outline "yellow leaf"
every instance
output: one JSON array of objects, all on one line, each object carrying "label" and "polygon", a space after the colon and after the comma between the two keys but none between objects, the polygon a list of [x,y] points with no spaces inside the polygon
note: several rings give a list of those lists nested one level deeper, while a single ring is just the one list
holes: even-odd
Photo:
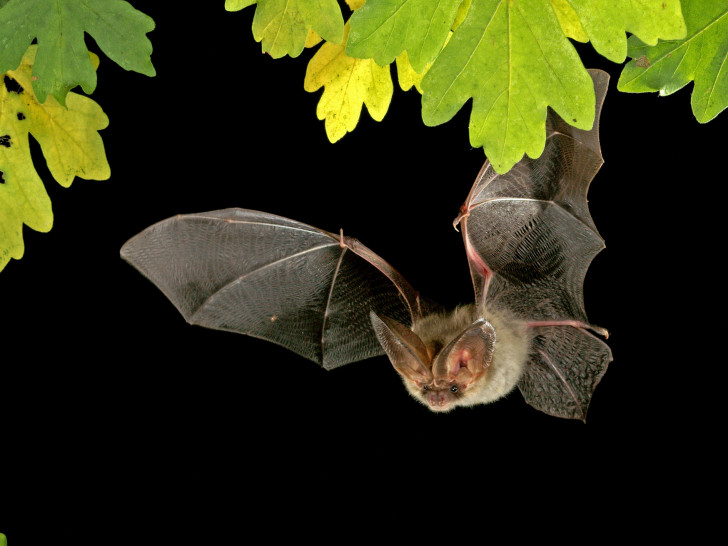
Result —
[{"label": "yellow leaf", "polygon": [[304,46],[305,48],[309,48],[313,47],[322,41],[322,38],[312,29],[310,29]]},{"label": "yellow leaf", "polygon": [[[417,73],[411,65],[406,51],[395,58],[397,67],[398,81],[402,90],[407,91],[414,85],[420,94],[424,93],[420,85],[422,79],[433,63],[427,63],[422,73]],[[459,9],[463,9],[463,6],[469,6],[471,0],[464,0]],[[453,34],[452,30],[448,35],[443,46],[446,46]]]},{"label": "yellow leaf", "polygon": [[348,36],[349,26],[347,22],[344,32],[344,41],[340,44],[324,43],[309,62],[304,81],[304,89],[309,92],[314,92],[323,86],[324,90],[317,108],[317,118],[325,121],[326,134],[331,142],[335,142],[354,129],[358,122],[362,105],[366,106],[372,118],[381,122],[388,109],[393,93],[393,87],[389,65],[380,68],[372,59],[357,59],[346,56],[344,45]]},{"label": "yellow leaf", "polygon": [[402,90],[408,91],[413,85],[421,95],[422,93],[420,83],[428,67],[425,68],[425,72],[421,74],[417,73],[411,65],[406,50],[404,52],[395,58],[397,70],[397,75],[399,84]]},{"label": "yellow leaf", "polygon": [[580,22],[576,13],[567,0],[551,0],[552,7],[558,18],[560,25],[566,36],[580,42],[585,43],[590,41]]},{"label": "yellow leaf", "polygon": [[[352,11],[354,11],[358,9],[365,4],[365,0],[345,0],[347,4]],[[344,42],[345,44],[345,39]]]},{"label": "yellow leaf", "polygon": [[91,99],[71,92],[67,96],[65,108],[51,96],[42,104],[37,101],[32,89],[32,67],[37,46],[30,46],[19,67],[2,75],[3,81],[0,85],[0,169],[2,176],[0,183],[0,271],[11,258],[19,259],[23,255],[22,224],[43,232],[50,230],[53,220],[51,205],[43,184],[33,166],[28,143],[28,135],[32,134],[39,143],[51,174],[64,187],[69,187],[75,177],[100,180],[109,178],[110,172],[99,131],[108,125],[108,119],[100,107]]}]

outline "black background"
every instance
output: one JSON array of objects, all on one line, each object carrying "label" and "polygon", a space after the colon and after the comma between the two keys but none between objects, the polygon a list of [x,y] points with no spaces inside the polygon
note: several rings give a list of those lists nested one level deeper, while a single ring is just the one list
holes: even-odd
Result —
[{"label": "black background", "polygon": [[[48,235],[25,229],[26,257],[10,263],[0,275],[0,454],[3,458],[0,527],[13,546],[48,543],[108,543],[237,542],[253,528],[275,538],[290,528],[298,535],[325,533],[331,512],[361,533],[410,513],[405,526],[427,531],[431,514],[451,514],[436,520],[457,535],[496,509],[523,515],[520,534],[531,518],[556,506],[566,519],[599,525],[638,521],[647,529],[655,523],[644,511],[659,505],[683,514],[718,486],[723,429],[719,393],[725,362],[720,324],[723,313],[722,273],[726,114],[703,126],[694,119],[689,103],[692,84],[670,97],[624,94],[615,89],[621,67],[596,55],[589,45],[578,47],[587,66],[606,69],[612,76],[600,127],[605,164],[589,190],[591,213],[608,246],[594,261],[586,279],[585,300],[591,322],[609,328],[614,360],[592,399],[587,424],[548,417],[527,406],[517,391],[497,403],[438,416],[410,399],[384,356],[328,372],[278,347],[254,339],[189,326],[160,292],[118,257],[120,245],[147,226],[171,215],[237,206],[273,212],[335,232],[341,227],[388,260],[421,292],[449,306],[469,300],[472,290],[460,236],[450,226],[485,157],[468,142],[469,104],[449,123],[430,129],[420,121],[420,95],[396,88],[388,114],[380,124],[363,112],[357,130],[331,145],[315,112],[320,94],[302,90],[309,50],[296,59],[264,56],[250,31],[254,8],[227,14],[222,1],[172,9],[166,3],[136,1],[133,5],[153,17],[155,79],[124,71],[102,55],[95,99],[111,118],[102,134],[113,176],[107,181],[77,180],[66,190],[53,181],[34,142],[36,165],[53,203],[55,225]],[[601,500],[611,506],[610,516],[595,507]],[[478,502],[462,500],[474,492]]]}]

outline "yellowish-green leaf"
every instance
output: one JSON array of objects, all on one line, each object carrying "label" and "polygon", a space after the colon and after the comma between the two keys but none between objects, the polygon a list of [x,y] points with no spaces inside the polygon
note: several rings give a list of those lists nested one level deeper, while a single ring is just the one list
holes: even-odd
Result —
[{"label": "yellowish-green leaf", "polygon": [[694,80],[691,102],[694,115],[700,123],[707,123],[728,107],[728,0],[682,0],[682,8],[688,30],[687,36],[682,40],[661,42],[654,46],[648,46],[634,36],[630,37],[628,55],[634,59],[625,66],[618,82],[617,89],[627,92],[643,92],[658,91],[663,95],[670,95]]},{"label": "yellowish-green leaf", "polygon": [[594,93],[592,81],[573,47],[562,33],[559,22],[549,3],[543,0],[474,0],[466,17],[423,78],[422,118],[426,125],[432,126],[449,121],[468,100],[473,99],[469,128],[470,141],[473,146],[482,146],[497,173],[506,172],[526,154],[534,159],[542,153],[545,141],[545,119],[549,106],[570,123],[582,129],[591,129],[594,117]]},{"label": "yellowish-green leaf", "polygon": [[393,88],[389,65],[380,68],[372,59],[357,59],[346,56],[345,45],[349,27],[348,22],[345,28],[343,41],[338,44],[327,42],[323,44],[308,64],[304,82],[304,89],[310,93],[324,87],[317,109],[317,118],[325,121],[326,134],[331,142],[336,142],[356,127],[364,104],[374,120],[381,121],[386,113],[392,98]]},{"label": "yellowish-green leaf", "polygon": [[627,54],[627,32],[637,36],[646,44],[655,45],[659,39],[666,40],[682,39],[687,34],[679,0],[565,0],[577,15],[581,25],[596,51],[614,62],[623,62]]},{"label": "yellowish-green leaf", "polygon": [[402,90],[407,91],[414,86],[421,95],[422,91],[420,85],[424,72],[421,74],[417,73],[411,65],[406,50],[395,59],[396,62],[398,82]]},{"label": "yellowish-green leaf", "polygon": [[552,7],[556,14],[564,34],[568,37],[583,43],[590,41],[580,22],[578,16],[567,0],[551,0]]},{"label": "yellowish-green leaf", "polygon": [[[86,179],[104,180],[110,177],[110,171],[99,131],[108,125],[108,119],[100,107],[90,99],[72,92],[67,94],[65,109],[50,94],[44,103],[39,103],[32,90],[32,68],[37,48],[34,44],[27,51],[19,67],[4,74],[0,90],[0,169],[2,176],[0,187],[0,271],[11,258],[20,259],[24,251],[22,229],[24,224],[35,230],[44,232],[50,230],[53,220],[51,204],[42,182],[33,166],[28,143],[29,133],[38,141],[52,175],[63,187],[68,187],[76,176]],[[98,63],[98,58],[92,58],[92,62]]]},{"label": "yellowish-green leaf", "polygon": [[452,26],[452,30],[455,30],[466,17],[471,5],[472,0],[463,0],[459,7],[454,21]]},{"label": "yellowish-green leaf", "polygon": [[[398,81],[402,90],[407,91],[414,86],[421,95],[423,92],[421,85],[422,79],[433,63],[428,63],[422,72],[418,73],[412,66],[410,62],[406,50],[402,54],[396,57],[396,61]],[[445,41],[446,46],[454,32],[450,32]],[[470,4],[470,0],[464,0],[463,5]]]},{"label": "yellowish-green leaf", "polygon": [[345,0],[347,4],[352,11],[354,11],[358,9],[365,4],[365,0]]},{"label": "yellowish-green leaf", "polygon": [[323,40],[315,31],[311,29],[307,37],[305,44],[305,48],[310,48],[315,46]]},{"label": "yellowish-green leaf", "polygon": [[261,42],[263,51],[268,53],[275,59],[286,55],[297,57],[304,48],[311,28],[327,42],[340,43],[343,35],[343,19],[340,8],[336,0],[258,0],[252,24],[252,29],[255,40]]},{"label": "yellowish-green leaf", "polygon": [[90,52],[89,51],[89,56],[94,70],[97,70],[99,66],[100,62],[99,56],[94,53]]},{"label": "yellowish-green leaf", "polygon": [[242,10],[244,8],[256,3],[256,0],[225,0],[225,10],[230,12]]},{"label": "yellowish-green leaf", "polygon": [[399,54],[406,50],[413,68],[419,72],[423,71],[425,66],[436,58],[441,50],[458,12],[462,0],[368,0],[364,6],[354,12],[351,18],[351,31],[346,46],[347,54],[359,58],[372,58],[381,66],[392,63]]}]

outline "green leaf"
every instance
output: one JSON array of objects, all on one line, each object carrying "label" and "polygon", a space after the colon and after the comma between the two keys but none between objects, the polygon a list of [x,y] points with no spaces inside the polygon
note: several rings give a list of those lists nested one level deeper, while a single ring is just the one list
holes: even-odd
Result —
[{"label": "green leaf", "polygon": [[2,533],[0,533],[0,546],[7,546],[7,541],[6,536]]},{"label": "green leaf", "polygon": [[588,129],[593,125],[595,99],[591,79],[570,42],[565,37],[555,14],[547,0],[473,0],[468,14],[422,80],[422,115],[426,125],[438,125],[451,119],[469,98],[473,99],[469,129],[471,145],[483,147],[495,170],[502,173],[511,168],[525,153],[534,158],[540,155],[544,148],[547,106],[551,106],[560,116],[579,128]]},{"label": "green leaf", "polygon": [[681,12],[679,0],[566,0],[577,14],[582,27],[595,49],[602,55],[615,62],[621,63],[625,60],[627,53],[627,42],[626,31],[639,36],[643,42],[653,45],[660,39],[679,39],[685,37],[686,29]]},{"label": "green leaf", "polygon": [[462,0],[368,0],[364,6],[355,11],[351,18],[351,29],[345,50],[349,56],[360,58],[372,58],[381,66],[389,64],[403,51],[407,51],[409,61],[416,72],[422,72],[427,64],[433,61],[441,50],[450,31]]},{"label": "green leaf", "polygon": [[151,18],[133,8],[129,3],[122,0],[10,0],[0,11],[0,74],[16,68],[33,40],[37,39],[38,50],[34,67],[34,92],[42,103],[50,93],[63,105],[69,90],[79,84],[88,95],[96,88],[96,73],[90,61],[84,38],[84,31],[92,36],[101,50],[111,59],[127,70],[133,70],[149,76],[155,76],[155,71],[150,58],[152,47],[145,34],[154,29],[154,23]]},{"label": "green leaf", "polygon": [[686,39],[661,43],[650,47],[634,37],[630,38],[628,55],[634,59],[625,66],[618,82],[618,89],[625,92],[650,92],[659,91],[661,95],[672,94],[694,80],[694,87],[691,99],[692,110],[697,120],[702,123],[710,121],[728,106],[728,0],[683,0],[683,11],[687,27]]},{"label": "green leaf", "polygon": [[253,34],[256,41],[262,42],[262,51],[269,53],[274,59],[288,55],[296,58],[302,52],[311,29],[328,42],[339,44],[343,40],[344,24],[340,8],[336,0],[258,0],[252,26]]},{"label": "green leaf", "polygon": [[68,93],[65,108],[50,95],[42,104],[33,93],[33,63],[37,48],[34,44],[28,50],[18,68],[0,76],[0,171],[3,177],[0,186],[0,271],[11,258],[20,259],[24,252],[22,233],[23,225],[42,232],[50,231],[53,221],[51,204],[40,177],[34,168],[29,146],[29,133],[38,141],[52,176],[64,187],[69,187],[76,175],[83,178],[101,180],[109,178],[110,172],[99,131],[107,126],[108,118],[97,104],[89,98],[72,92]]}]

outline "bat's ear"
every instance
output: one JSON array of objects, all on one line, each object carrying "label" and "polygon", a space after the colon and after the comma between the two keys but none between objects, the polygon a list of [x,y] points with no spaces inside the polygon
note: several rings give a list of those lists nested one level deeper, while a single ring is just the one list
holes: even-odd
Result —
[{"label": "bat's ear", "polygon": [[467,386],[482,376],[492,362],[496,336],[493,326],[483,319],[479,319],[448,344],[437,357],[431,369],[437,384],[438,380],[446,382],[456,381],[460,384]]},{"label": "bat's ear", "polygon": [[404,377],[420,385],[428,384],[432,379],[432,374],[429,368],[429,359],[425,345],[416,334],[407,327],[395,320],[385,316],[380,317],[370,310],[370,318],[377,337],[397,372]]}]

